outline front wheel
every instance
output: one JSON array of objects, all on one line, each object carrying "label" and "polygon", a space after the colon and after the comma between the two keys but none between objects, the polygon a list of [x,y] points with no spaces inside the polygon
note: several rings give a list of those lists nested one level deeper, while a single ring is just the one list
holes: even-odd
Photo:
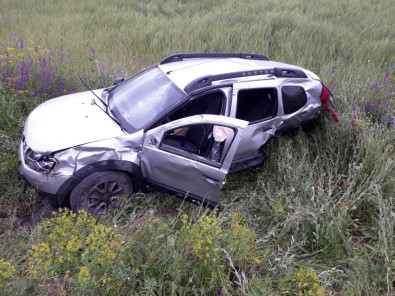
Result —
[{"label": "front wheel", "polygon": [[106,213],[111,203],[117,199],[124,197],[129,198],[133,193],[133,185],[131,179],[125,173],[112,171],[102,171],[91,174],[81,181],[72,191],[70,195],[70,204],[72,209],[76,211],[83,209],[88,212],[95,215],[100,215]]}]

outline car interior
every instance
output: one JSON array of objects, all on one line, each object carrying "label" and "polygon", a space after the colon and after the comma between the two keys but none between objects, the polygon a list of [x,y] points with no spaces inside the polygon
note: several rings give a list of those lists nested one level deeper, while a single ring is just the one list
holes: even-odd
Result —
[{"label": "car interior", "polygon": [[236,118],[252,122],[258,121],[275,117],[277,114],[277,110],[278,102],[276,93],[276,89],[272,88],[262,88],[260,89],[252,89],[240,90],[238,93],[237,105]]},{"label": "car interior", "polygon": [[224,103],[226,98],[224,93],[221,91],[215,91],[203,95],[193,99],[193,100],[188,102],[174,111],[166,118],[162,122],[162,124],[183,118],[196,115],[203,114],[209,114],[218,115],[222,114],[225,105]]},{"label": "car interior", "polygon": [[196,124],[183,127],[184,131],[179,132],[180,129],[170,131],[166,134],[164,139],[163,144],[177,148],[181,150],[195,154],[201,156],[207,156],[208,148],[213,141],[213,138],[211,137],[212,127],[214,127],[210,124]]},{"label": "car interior", "polygon": [[[195,124],[176,129],[169,132],[164,136],[163,144],[174,147],[181,150],[205,157],[208,157],[209,152],[214,140],[211,135],[212,133],[213,125],[209,124]],[[179,108],[169,116],[166,118],[165,122],[169,122],[186,117],[202,114],[206,114],[221,115],[225,99],[225,94],[221,91],[215,91],[198,97]]]}]

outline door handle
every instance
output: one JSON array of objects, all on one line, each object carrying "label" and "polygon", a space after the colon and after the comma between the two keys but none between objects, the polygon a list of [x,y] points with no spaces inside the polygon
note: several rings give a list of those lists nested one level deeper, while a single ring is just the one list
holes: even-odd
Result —
[{"label": "door handle", "polygon": [[272,128],[267,128],[262,130],[262,132],[267,132],[272,131],[275,129],[271,127]]},{"label": "door handle", "polygon": [[210,183],[215,185],[220,186],[221,182],[218,180],[212,178],[205,175],[202,176]]}]

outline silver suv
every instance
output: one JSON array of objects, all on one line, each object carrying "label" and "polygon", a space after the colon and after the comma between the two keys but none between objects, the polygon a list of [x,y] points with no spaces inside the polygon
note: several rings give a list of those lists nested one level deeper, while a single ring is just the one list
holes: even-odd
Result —
[{"label": "silver suv", "polygon": [[260,149],[270,138],[282,131],[299,126],[318,117],[323,110],[327,110],[336,122],[337,118],[332,106],[333,97],[316,74],[300,67],[272,61],[262,55],[239,53],[194,53],[172,55],[155,65],[125,80],[119,78],[111,88],[68,95],[46,101],[31,112],[26,121],[22,140],[19,149],[20,171],[27,181],[42,191],[53,195],[60,205],[68,198],[73,209],[85,209],[92,213],[104,213],[112,201],[122,196],[127,197],[138,191],[145,192],[151,188],[173,194],[180,194],[189,200],[214,206],[220,202],[220,191],[224,184],[227,173],[261,165],[265,158]]}]

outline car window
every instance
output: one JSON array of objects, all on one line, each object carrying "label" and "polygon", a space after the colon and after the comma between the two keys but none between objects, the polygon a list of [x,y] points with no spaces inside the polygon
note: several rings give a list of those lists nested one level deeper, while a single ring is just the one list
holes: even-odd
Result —
[{"label": "car window", "polygon": [[274,117],[277,115],[277,105],[278,107],[277,90],[274,88],[259,88],[255,89],[246,89],[238,91],[237,100],[236,118],[244,120],[251,122],[254,122]]},{"label": "car window", "polygon": [[123,125],[127,131],[132,132],[140,129],[148,124],[161,113],[177,103],[184,97],[185,93],[181,90],[157,67],[152,67],[134,76],[118,86],[112,92],[109,101],[111,111],[115,113],[116,117],[120,118]]},{"label": "car window", "polygon": [[162,149],[200,161],[205,162],[207,161],[219,163],[226,153],[231,141],[233,140],[235,133],[233,129],[222,125],[206,124],[194,124],[192,125],[188,125],[167,131],[164,136],[160,148]]},{"label": "car window", "polygon": [[305,91],[303,87],[299,86],[292,86],[286,85],[288,86],[283,86],[281,90],[284,110],[284,114],[290,114],[295,112],[302,108],[302,107],[306,105],[307,101],[307,96]]},{"label": "car window", "polygon": [[174,111],[164,120],[162,120],[162,124],[176,120],[186,117],[203,114],[222,115],[225,105],[224,103],[226,98],[225,94],[221,91],[215,91],[213,92],[207,93],[194,98],[190,101],[182,106],[178,108]]}]

